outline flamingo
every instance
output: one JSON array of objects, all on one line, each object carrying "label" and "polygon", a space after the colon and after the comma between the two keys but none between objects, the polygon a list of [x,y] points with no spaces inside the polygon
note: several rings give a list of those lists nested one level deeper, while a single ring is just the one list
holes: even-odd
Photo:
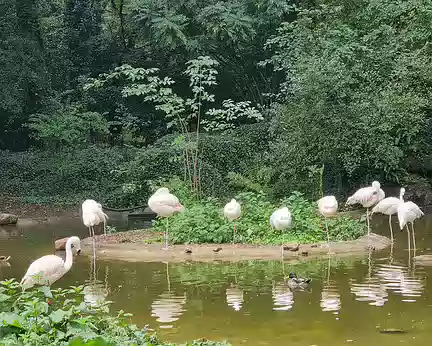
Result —
[{"label": "flamingo", "polygon": [[[229,221],[233,221],[237,219],[241,216],[241,205],[234,199],[233,198],[230,202],[225,205],[224,210],[224,215]],[[236,225],[234,223],[233,243],[234,247],[236,230]]]},{"label": "flamingo", "polygon": [[327,235],[329,254],[330,252],[330,238],[327,221],[327,218],[335,216],[337,213],[338,207],[338,203],[335,197],[333,196],[327,196],[323,197],[317,201],[318,205],[318,209],[321,214],[325,217],[325,224]]},{"label": "flamingo", "polygon": [[[283,207],[273,212],[273,213],[270,218],[270,223],[271,227],[276,229],[277,230],[283,231],[291,227],[292,221],[291,213],[287,207]],[[281,246],[281,251],[282,257],[283,259],[283,250],[284,240]]]},{"label": "flamingo", "polygon": [[371,216],[375,213],[381,213],[389,216],[389,225],[391,236],[391,241],[393,242],[394,240],[391,221],[391,216],[397,213],[398,207],[401,202],[402,199],[403,201],[403,196],[405,192],[405,188],[401,188],[400,191],[400,196],[399,198],[393,197],[388,197],[383,199],[376,204],[373,208],[371,212]]},{"label": "flamingo", "polygon": [[415,238],[415,234],[413,224],[415,220],[423,216],[424,214],[418,206],[414,203],[410,201],[404,203],[403,196],[406,190],[402,187],[400,197],[400,202],[397,209],[398,219],[401,232],[406,225],[408,236],[408,246],[410,252],[410,246],[409,225],[407,224],[411,223],[414,250],[415,252],[416,247]]},{"label": "flamingo", "polygon": [[97,201],[90,199],[86,199],[82,204],[82,217],[84,225],[89,228],[89,232],[90,236],[94,238],[95,233],[94,232],[94,226],[98,225],[102,222],[104,225],[104,234],[106,235],[105,225],[109,217],[103,212],[101,204],[96,202]]},{"label": "flamingo", "polygon": [[65,246],[66,252],[66,258],[65,262],[61,257],[54,255],[46,255],[34,261],[29,267],[26,273],[20,283],[24,288],[28,288],[32,287],[36,284],[46,284],[49,286],[62,277],[71,269],[73,262],[72,246],[77,250],[77,254],[81,253],[80,240],[77,236],[72,236],[67,241]]},{"label": "flamingo", "polygon": [[166,217],[165,245],[164,251],[168,249],[168,217],[172,216],[176,212],[184,212],[184,206],[180,203],[178,198],[174,195],[170,193],[168,188],[162,187],[157,190],[148,200],[148,205],[152,211],[156,213],[160,217]]},{"label": "flamingo", "polygon": [[106,237],[106,232],[105,227],[108,217],[103,211],[101,204],[91,199],[86,199],[82,204],[82,217],[84,225],[89,228],[89,234],[92,238],[93,252],[93,260],[97,259],[96,258],[96,254],[95,237],[94,226],[98,225],[103,222],[104,228],[104,234]]},{"label": "flamingo", "polygon": [[353,195],[348,198],[346,205],[361,204],[365,208],[367,208],[367,212],[366,215],[367,219],[368,235],[370,235],[370,227],[369,212],[369,208],[376,204],[378,202],[385,198],[385,194],[381,187],[380,183],[377,181],[373,181],[371,186],[366,187],[358,189]]}]

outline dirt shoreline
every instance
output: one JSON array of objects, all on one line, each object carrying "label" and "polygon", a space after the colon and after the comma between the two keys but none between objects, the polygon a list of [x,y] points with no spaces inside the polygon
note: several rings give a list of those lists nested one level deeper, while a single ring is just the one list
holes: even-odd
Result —
[{"label": "dirt shoreline", "polygon": [[[225,261],[236,262],[250,260],[279,260],[281,256],[280,246],[274,245],[261,245],[239,244],[235,247],[230,244],[207,244],[173,245],[166,251],[162,249],[162,244],[158,242],[147,244],[142,240],[138,242],[128,239],[127,232],[122,232],[122,238],[129,241],[121,244],[121,240],[115,240],[116,235],[107,237],[97,236],[97,254],[98,260],[117,260],[131,262],[202,262]],[[390,245],[390,238],[372,233],[352,241],[330,243],[332,256],[347,256],[363,254],[371,250],[376,251],[381,250]],[[284,259],[289,260],[304,260],[328,256],[327,243],[317,243],[315,248],[310,244],[300,244],[299,251],[294,251],[284,250]],[[83,241],[82,250],[85,255],[91,256],[91,239],[86,237]],[[192,253],[185,253],[186,248],[190,249]],[[223,248],[218,252],[213,252],[218,248]],[[155,232],[151,236],[155,238]],[[147,239],[151,240],[149,234]],[[151,232],[143,232],[148,234]]]}]

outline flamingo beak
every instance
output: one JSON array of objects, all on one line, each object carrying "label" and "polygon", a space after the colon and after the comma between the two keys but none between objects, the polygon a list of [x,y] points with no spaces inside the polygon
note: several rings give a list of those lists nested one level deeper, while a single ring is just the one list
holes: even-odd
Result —
[{"label": "flamingo beak", "polygon": [[81,253],[81,249],[78,249],[77,251],[77,255],[79,255]]}]

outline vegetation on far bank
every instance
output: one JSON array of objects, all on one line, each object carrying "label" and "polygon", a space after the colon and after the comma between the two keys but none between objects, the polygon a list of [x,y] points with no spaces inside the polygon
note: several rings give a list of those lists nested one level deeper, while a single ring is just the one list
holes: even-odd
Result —
[{"label": "vegetation on far bank", "polygon": [[[161,345],[174,346],[174,344],[163,342],[154,334],[146,329],[142,329],[130,323],[130,314],[121,311],[114,315],[109,311],[109,302],[102,303],[95,307],[85,303],[83,286],[52,290],[48,287],[44,286],[23,292],[17,281],[12,279],[0,282],[0,319],[2,323],[0,327],[0,336],[1,344],[6,346],[12,345],[36,346],[40,345],[99,346],[157,346]],[[195,340],[181,345],[188,346],[229,346],[224,342],[215,342],[204,340]]]},{"label": "vegetation on far bank", "polygon": [[[280,244],[284,241],[295,241],[303,243],[308,243],[328,240],[325,230],[325,220],[318,212],[316,203],[307,199],[300,192],[295,192],[290,196],[277,202],[271,202],[263,192],[243,192],[234,197],[242,204],[242,217],[232,222],[227,221],[223,215],[223,206],[227,201],[215,198],[198,199],[188,186],[178,179],[173,179],[162,185],[169,187],[171,192],[175,194],[185,206],[185,212],[173,215],[169,220],[169,233],[171,241],[175,244],[202,243],[231,243],[233,239],[233,226],[236,225],[236,243],[243,243]],[[335,241],[352,240],[358,238],[366,233],[365,223],[346,216],[339,215],[333,218],[327,219],[331,240]],[[283,232],[271,229],[269,221],[271,215],[274,211],[283,206],[288,206],[292,214],[293,227]],[[151,229],[158,232],[164,232],[166,225],[166,219],[158,219]]]},{"label": "vegetation on far bank", "polygon": [[424,202],[431,202],[432,155],[430,114],[432,109],[431,42],[432,0],[382,1],[364,0],[355,6],[349,1],[328,1],[244,0],[215,3],[211,1],[127,0],[110,1],[64,0],[5,0],[0,7],[0,27],[6,49],[0,48],[3,63],[0,93],[0,191],[29,203],[80,204],[84,198],[92,197],[111,207],[141,205],[149,197],[153,180],[182,176],[201,198],[214,197],[223,199],[242,192],[265,192],[272,203],[299,190],[311,201],[320,197],[317,182],[321,174],[325,193],[343,197],[357,187],[378,180],[386,186],[402,184]]}]

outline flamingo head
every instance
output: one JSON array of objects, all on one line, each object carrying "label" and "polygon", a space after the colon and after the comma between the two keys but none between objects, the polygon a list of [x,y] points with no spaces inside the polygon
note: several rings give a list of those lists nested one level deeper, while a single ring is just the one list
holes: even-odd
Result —
[{"label": "flamingo head", "polygon": [[405,193],[405,188],[402,187],[400,190],[400,199],[402,199]]},{"label": "flamingo head", "polygon": [[68,241],[68,243],[70,239],[71,245],[71,247],[76,249],[77,254],[80,254],[81,252],[80,239],[78,237],[74,236],[72,237],[70,237]]},{"label": "flamingo head", "polygon": [[372,186],[375,190],[379,191],[379,190],[381,186],[379,182],[378,181],[374,181],[372,182]]},{"label": "flamingo head", "polygon": [[184,206],[180,203],[179,202],[176,206],[176,210],[179,212],[184,212],[185,210]]},{"label": "flamingo head", "polygon": [[163,187],[161,188],[160,188],[154,193],[155,195],[158,194],[169,194],[170,192],[168,188],[164,187]]}]

